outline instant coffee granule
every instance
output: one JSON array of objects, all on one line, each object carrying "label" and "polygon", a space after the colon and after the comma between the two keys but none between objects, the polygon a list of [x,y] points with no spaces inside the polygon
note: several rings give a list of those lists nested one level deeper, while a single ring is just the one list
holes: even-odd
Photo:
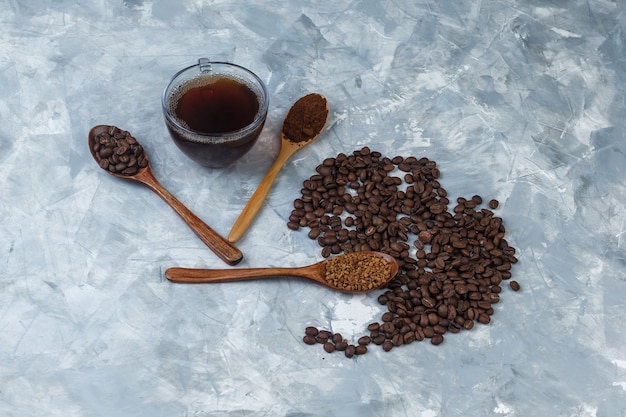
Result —
[{"label": "instant coffee granule", "polygon": [[348,291],[365,291],[381,287],[387,280],[391,273],[391,265],[384,259],[378,256],[356,252],[335,258],[331,258],[326,262],[325,280],[337,288]]},{"label": "instant coffee granule", "polygon": [[[385,352],[397,347],[428,339],[435,345],[443,344],[445,335],[473,329],[476,323],[488,325],[503,291],[502,282],[511,278],[511,268],[517,261],[514,248],[506,242],[504,222],[490,208],[482,207],[483,199],[478,195],[457,198],[453,204],[439,181],[441,174],[435,161],[424,158],[398,156],[391,158],[365,147],[348,155],[341,153],[335,157],[326,159],[316,167],[316,173],[304,181],[300,197],[296,199],[287,225],[291,230],[308,229],[308,236],[318,242],[323,256],[374,250],[394,256],[400,265],[399,274],[379,293],[378,302],[387,308],[378,321],[369,324],[365,335],[352,344],[340,335],[308,327],[303,341],[309,344],[321,343],[327,352],[332,351],[328,343],[334,344],[334,351],[342,351],[349,357],[365,353],[370,344],[381,346]],[[488,202],[489,207],[498,207],[499,203],[494,199]],[[521,287],[511,281],[513,291]]]},{"label": "instant coffee granule", "polygon": [[101,133],[96,137],[92,146],[93,153],[100,167],[113,173],[130,176],[136,174],[140,168],[145,168],[148,164],[148,159],[142,147],[132,135],[127,131],[122,130],[114,126],[110,126],[109,129]]}]

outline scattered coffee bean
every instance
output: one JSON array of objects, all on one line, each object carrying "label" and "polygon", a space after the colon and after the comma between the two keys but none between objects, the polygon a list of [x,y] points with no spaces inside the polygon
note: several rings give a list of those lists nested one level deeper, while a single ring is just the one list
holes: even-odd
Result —
[{"label": "scattered coffee bean", "polygon": [[345,349],[344,353],[347,358],[350,358],[354,356],[356,352],[356,346],[352,345],[348,345]]},{"label": "scattered coffee bean", "polygon": [[434,345],[440,345],[442,342],[443,344],[444,339],[443,335],[439,334],[435,334],[431,339],[431,343]]},{"label": "scattered coffee bean", "polygon": [[364,345],[357,345],[355,349],[355,353],[358,355],[362,355],[366,353],[367,353],[367,347]]},{"label": "scattered coffee bean", "polygon": [[[512,265],[516,263],[515,250],[506,240],[503,221],[492,212],[500,204],[495,200],[489,200],[487,208],[481,208],[484,199],[477,194],[470,198],[458,197],[455,206],[450,209],[448,195],[438,179],[441,174],[436,163],[427,158],[403,157],[388,158],[365,147],[348,155],[341,153],[333,158],[327,158],[316,169],[317,173],[303,182],[302,195],[294,201],[294,209],[289,218],[288,226],[294,230],[309,228],[309,238],[317,241],[325,258],[335,254],[375,250],[394,256],[400,265],[400,273],[380,291],[377,301],[387,307],[380,320],[367,325],[368,335],[359,337],[356,345],[351,344],[340,335],[323,337],[322,330],[312,338],[327,349],[326,343],[334,344],[334,348],[349,357],[366,353],[370,342],[388,352],[396,347],[429,339],[434,346],[444,342],[444,334],[471,330],[476,323],[489,324],[494,313],[494,306],[501,301],[501,281],[511,279]],[[512,290],[520,290],[517,281],[509,281]],[[313,330],[306,330],[305,338],[313,334]]]},{"label": "scattered coffee bean", "polygon": [[511,289],[514,291],[519,291],[521,288],[520,284],[517,281],[513,280],[509,283]]},{"label": "scattered coffee bean", "polygon": [[369,336],[362,336],[362,337],[358,339],[358,344],[361,345],[365,346],[370,344],[371,342],[371,337]]},{"label": "scattered coffee bean", "polygon": [[314,337],[318,335],[319,334],[319,330],[315,327],[310,326],[305,329],[305,333],[306,335],[310,335]]}]

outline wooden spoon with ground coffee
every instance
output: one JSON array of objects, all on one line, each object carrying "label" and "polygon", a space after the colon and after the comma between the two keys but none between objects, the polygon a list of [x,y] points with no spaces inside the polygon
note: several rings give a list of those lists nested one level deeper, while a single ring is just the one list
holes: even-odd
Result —
[{"label": "wooden spoon with ground coffee", "polygon": [[290,276],[310,279],[329,288],[343,292],[354,293],[366,292],[383,287],[398,273],[399,265],[393,256],[379,252],[366,251],[368,252],[356,252],[339,255],[308,266],[292,268],[252,268],[216,269],[170,268],[166,270],[165,275],[169,281],[180,283],[221,283],[225,282],[249,280],[260,278],[272,278]]},{"label": "wooden spoon with ground coffee", "polygon": [[88,137],[90,152],[100,167],[116,177],[137,181],[146,185],[169,204],[207,246],[223,260],[231,265],[237,264],[243,257],[241,251],[207,225],[194,214],[161,185],[154,176],[150,167],[148,157],[142,147],[130,133],[114,126],[98,125],[90,130]]},{"label": "wooden spoon with ground coffee", "polygon": [[256,217],[280,170],[289,158],[297,151],[317,138],[326,124],[329,110],[328,103],[324,96],[314,93],[305,96],[296,101],[289,111],[284,121],[281,136],[281,147],[277,158],[235,222],[228,237],[229,242],[235,242],[240,239]]}]

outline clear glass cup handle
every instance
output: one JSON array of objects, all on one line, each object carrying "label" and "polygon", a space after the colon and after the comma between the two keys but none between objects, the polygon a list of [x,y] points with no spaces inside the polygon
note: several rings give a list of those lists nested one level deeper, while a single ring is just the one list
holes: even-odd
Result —
[{"label": "clear glass cup handle", "polygon": [[212,67],[211,62],[208,58],[200,58],[198,61],[199,68],[202,73],[208,73],[212,71]]}]

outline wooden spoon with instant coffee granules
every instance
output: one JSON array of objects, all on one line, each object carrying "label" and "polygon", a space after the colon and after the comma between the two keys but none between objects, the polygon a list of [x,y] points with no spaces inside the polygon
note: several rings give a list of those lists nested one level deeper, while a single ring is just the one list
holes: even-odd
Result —
[{"label": "wooden spoon with instant coffee granules", "polygon": [[251,268],[215,269],[170,268],[165,271],[165,275],[169,281],[180,283],[219,283],[248,280],[260,278],[274,278],[290,276],[310,279],[329,288],[348,293],[361,293],[381,288],[398,274],[399,265],[393,256],[379,252],[367,251],[365,252],[355,252],[339,255],[308,266],[291,268]]},{"label": "wooden spoon with instant coffee granules", "polygon": [[325,126],[328,116],[329,109],[327,99],[320,94],[314,93],[305,96],[296,101],[289,111],[283,123],[281,135],[281,147],[277,158],[235,222],[228,236],[229,242],[235,242],[240,239],[256,217],[280,170],[289,158],[297,151],[317,138]]},{"label": "wooden spoon with instant coffee granules", "polygon": [[98,125],[90,130],[88,137],[90,152],[100,167],[112,175],[120,178],[137,181],[146,185],[172,207],[177,214],[181,217],[196,234],[212,251],[228,264],[235,265],[243,258],[242,252],[202,221],[160,184],[154,176],[150,167],[147,155],[139,143],[129,133],[114,126]]}]

